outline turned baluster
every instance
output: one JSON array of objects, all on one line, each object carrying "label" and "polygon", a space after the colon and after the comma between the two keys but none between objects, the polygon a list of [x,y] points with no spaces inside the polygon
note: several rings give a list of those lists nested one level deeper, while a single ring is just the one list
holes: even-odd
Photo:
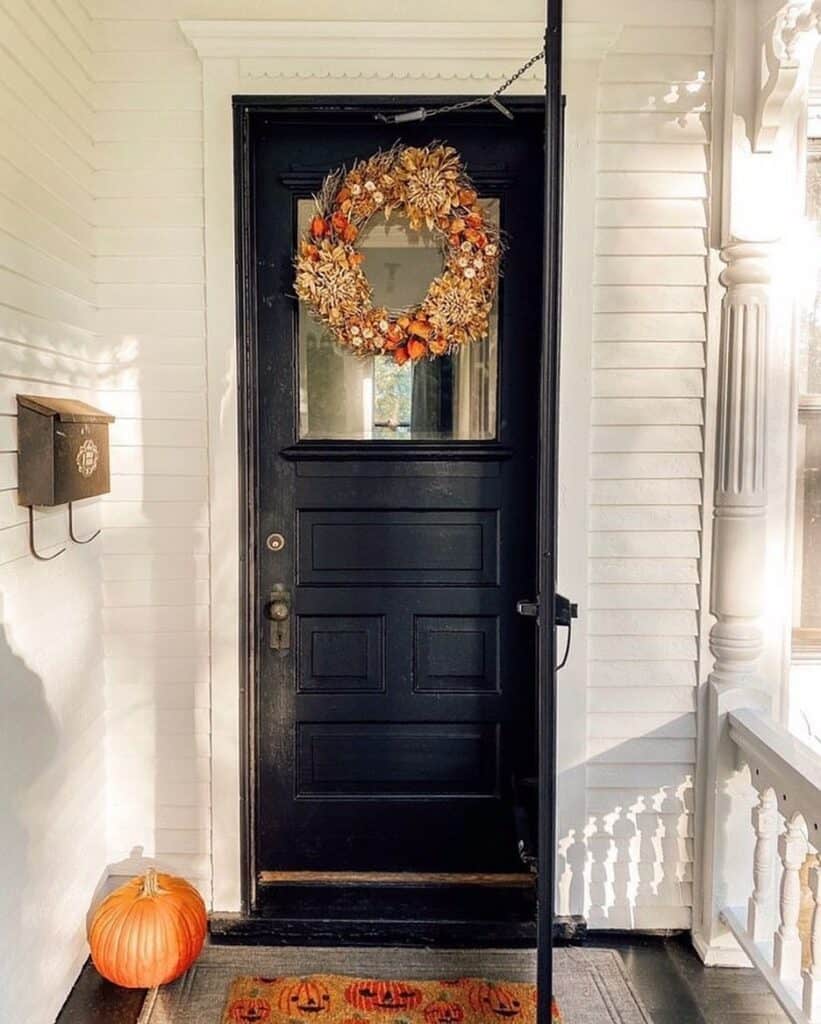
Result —
[{"label": "turned baluster", "polygon": [[798,926],[800,911],[801,885],[799,872],[807,853],[807,842],[805,826],[799,815],[786,824],[785,830],[779,838],[778,848],[782,864],[782,876],[780,890],[780,924],[774,936],[774,969],[781,979],[799,979],[801,975],[802,948]]},{"label": "turned baluster", "polygon": [[812,920],[810,949],[811,955],[810,967],[804,975],[803,996],[803,1010],[809,1024],[819,1024],[821,1020],[821,869],[817,866],[810,869],[809,884],[814,906]]},{"label": "turned baluster", "polygon": [[752,822],[756,835],[753,868],[754,889],[748,903],[748,918],[747,929],[754,941],[761,942],[769,939],[773,932],[774,922],[773,918],[774,904],[773,868],[775,861],[778,819],[777,800],[773,791],[769,789],[760,795],[758,804],[752,811]]}]

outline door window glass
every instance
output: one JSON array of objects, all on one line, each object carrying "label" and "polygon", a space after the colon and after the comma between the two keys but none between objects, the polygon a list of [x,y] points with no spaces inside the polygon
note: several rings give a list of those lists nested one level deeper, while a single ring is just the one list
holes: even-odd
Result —
[{"label": "door window glass", "polygon": [[[495,304],[491,317],[489,335],[484,341],[463,347],[453,355],[398,366],[389,355],[358,357],[340,348],[300,302],[298,318],[299,383],[299,437],[308,440],[487,440],[496,438],[498,366],[498,316]],[[432,279],[442,270],[442,255],[438,238],[428,230],[414,231],[401,219],[374,218],[361,235],[357,246],[365,255],[365,265],[376,303],[394,311],[421,302]],[[298,200],[298,233],[301,237],[315,211],[313,199]],[[482,200],[487,218],[498,224],[498,199]]]}]

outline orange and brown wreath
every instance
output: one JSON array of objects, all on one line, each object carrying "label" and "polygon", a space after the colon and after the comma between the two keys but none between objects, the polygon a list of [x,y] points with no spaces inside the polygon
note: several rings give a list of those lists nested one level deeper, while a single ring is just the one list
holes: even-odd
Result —
[{"label": "orange and brown wreath", "polygon": [[[317,210],[300,242],[295,264],[295,290],[317,320],[328,327],[337,343],[359,355],[391,353],[397,363],[441,356],[487,337],[498,275],[501,246],[497,231],[489,224],[457,152],[449,146],[436,143],[421,148],[398,145],[328,175],[315,199]],[[420,305],[396,311],[374,306],[372,290],[364,269],[364,254],[356,248],[356,240],[369,220],[378,213],[404,215],[414,231],[426,226],[441,237],[444,264]]]}]

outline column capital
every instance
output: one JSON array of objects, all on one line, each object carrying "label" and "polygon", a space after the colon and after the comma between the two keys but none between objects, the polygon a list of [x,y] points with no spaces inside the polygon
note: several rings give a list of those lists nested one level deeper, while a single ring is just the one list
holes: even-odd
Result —
[{"label": "column capital", "polygon": [[722,615],[721,601],[715,599],[715,590],[711,610],[718,618],[709,635],[709,649],[716,661],[711,676],[712,682],[738,685],[739,676],[744,677],[755,671],[762,648],[761,632],[755,622],[745,619],[737,621],[728,621]]},{"label": "column capital", "polygon": [[745,285],[758,285],[766,287],[771,283],[773,277],[772,268],[772,255],[776,244],[774,240],[758,241],[745,241],[733,239],[723,246],[720,251],[720,258],[725,265],[719,277],[721,284],[729,291],[734,288]]}]

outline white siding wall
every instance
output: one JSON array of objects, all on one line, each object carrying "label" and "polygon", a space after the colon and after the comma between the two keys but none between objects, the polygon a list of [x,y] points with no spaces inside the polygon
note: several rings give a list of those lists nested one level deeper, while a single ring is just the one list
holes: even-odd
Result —
[{"label": "white siding wall", "polygon": [[[593,927],[687,927],[692,897],[692,780],[695,759],[705,298],[705,274],[712,4],[703,0],[676,2],[572,3],[567,16],[626,23],[602,70],[598,122],[598,177],[591,463],[587,812],[584,906]],[[174,23],[177,17],[236,17],[220,0],[130,6],[101,0],[91,4],[96,23],[97,262],[101,338],[111,363],[104,401],[120,418],[115,430],[114,491],[104,506],[106,661],[110,727],[110,837],[115,861],[139,844],[207,887],[209,876],[208,543],[203,331],[201,81],[199,64]],[[271,17],[271,10],[249,1],[243,17]],[[276,14],[297,18],[306,12],[282,2]]]},{"label": "white siding wall", "polygon": [[[693,816],[692,789],[695,759],[702,481],[704,367],[705,363],[708,161],[712,31],[711,5],[688,0],[671,5],[634,5],[635,11],[652,12],[637,25],[626,25],[602,67],[598,109],[598,179],[594,318],[589,589],[589,674],[587,742],[587,913],[590,927],[689,927],[692,901]],[[675,11],[679,28],[661,27],[660,7]]]},{"label": "white siding wall", "polygon": [[210,896],[209,596],[204,324],[201,75],[199,61],[177,28],[172,4],[163,13],[169,20],[123,21],[103,17],[119,5],[102,3],[95,21],[94,96],[96,247],[95,273],[101,359],[101,401],[119,418],[113,429],[112,492],[103,504],[103,591],[109,758],[108,842],[119,872],[131,872],[139,851],[193,880]]},{"label": "white siding wall", "polygon": [[[78,0],[1,0],[0,5],[0,655],[0,1005],[0,1020],[50,1024],[87,954],[84,929],[89,900],[106,870],[104,708],[100,610],[100,542],[84,547],[68,544],[66,508],[38,514],[39,544],[50,552],[67,543],[67,552],[46,565],[29,556],[25,512],[16,506],[16,392],[76,396],[93,402],[96,373],[92,274],[94,204],[91,191],[93,152],[90,62],[91,25]],[[99,525],[99,501],[78,504],[76,526],[82,537]]]}]

